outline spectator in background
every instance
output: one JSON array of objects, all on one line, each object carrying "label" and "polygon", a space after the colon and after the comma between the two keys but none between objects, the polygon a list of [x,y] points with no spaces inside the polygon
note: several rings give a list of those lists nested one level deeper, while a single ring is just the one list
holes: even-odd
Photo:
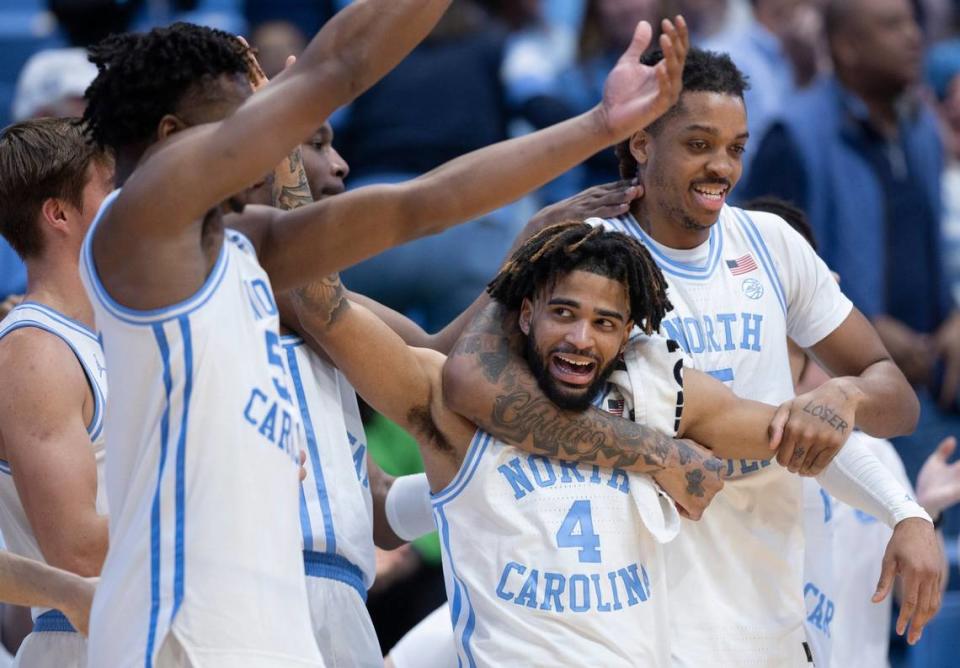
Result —
[{"label": "spectator in background", "polygon": [[303,32],[294,24],[285,20],[272,20],[258,26],[251,35],[251,45],[255,49],[258,61],[267,78],[271,79],[283,70],[288,57],[292,55],[299,55],[306,46],[306,38]]},{"label": "spectator in background", "polygon": [[776,195],[807,210],[827,263],[843,275],[845,292],[875,325],[889,352],[919,392],[922,408],[918,431],[895,442],[912,479],[931,448],[949,434],[960,433],[960,417],[944,409],[956,402],[956,383],[960,375],[960,318],[943,273],[943,249],[940,239],[942,148],[935,116],[912,91],[920,76],[922,40],[910,0],[830,0],[824,21],[835,73],[794,97],[782,118],[769,129],[758,150],[743,196]]},{"label": "spectator in background", "polygon": [[946,266],[947,278],[952,289],[954,300],[960,302],[960,75],[960,38],[937,44],[928,54],[926,70],[927,80],[936,96],[938,113],[941,119],[946,151],[946,166],[942,183],[944,208],[942,220],[943,233],[946,249]]},{"label": "spectator in background", "polygon": [[[17,81],[11,113],[15,122],[46,116],[81,116],[85,107],[84,92],[97,73],[96,67],[88,61],[86,51],[80,48],[43,50],[33,55],[23,67]],[[4,239],[0,239],[0,302],[4,302],[10,295],[20,295],[26,291],[26,270],[23,262]]]},{"label": "spectator in background", "polygon": [[[728,54],[751,83],[744,99],[748,110],[748,128],[752,137],[760,138],[779,115],[784,104],[789,104],[793,94],[810,83],[819,70],[825,45],[821,45],[822,23],[817,0],[750,0],[754,16],[742,30],[727,31],[703,41],[703,48]],[[744,159],[744,178],[749,178],[749,164],[757,143],[748,143]]]},{"label": "spectator in background", "polygon": [[[351,188],[366,184],[403,181],[428,171],[454,157],[506,138],[508,125],[517,114],[526,114],[535,127],[549,124],[570,114],[533,116],[534,111],[545,108],[537,104],[518,109],[510,103],[511,97],[502,76],[508,34],[475,2],[459,0],[453,4],[431,35],[374,87],[332,120],[342,155],[352,167]],[[438,330],[461,312],[481,293],[528,216],[523,208],[513,205],[464,226],[390,250],[343,273],[345,281],[351,288],[416,319],[428,330]]]}]

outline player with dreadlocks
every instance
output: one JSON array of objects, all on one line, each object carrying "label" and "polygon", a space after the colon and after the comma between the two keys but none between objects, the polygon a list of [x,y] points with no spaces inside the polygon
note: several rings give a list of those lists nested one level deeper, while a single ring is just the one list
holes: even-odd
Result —
[{"label": "player with dreadlocks", "polygon": [[683,24],[664,23],[660,44],[669,56],[652,68],[638,62],[653,33],[648,23],[638,26],[634,41],[611,73],[602,103],[590,112],[543,131],[472,153],[406,184],[370,187],[287,211],[251,206],[228,221],[224,210],[240,208],[236,196],[274,168],[336,108],[348,102],[394,66],[435,24],[450,0],[370,0],[352,3],[327,23],[292,67],[251,95],[251,58],[232,36],[183,23],[142,35],[110,38],[91,54],[100,72],[89,90],[87,120],[93,140],[116,152],[119,190],[106,199],[86,238],[80,263],[105,350],[108,379],[117,387],[105,419],[112,457],[106,473],[111,512],[110,545],[91,617],[90,658],[91,665],[322,666],[310,624],[302,560],[297,459],[304,433],[279,339],[277,303],[272,296],[400,243],[460,223],[522,196],[593,153],[651,122],[676,99],[688,40]]},{"label": "player with dreadlocks", "polygon": [[[627,420],[633,417],[661,430],[663,448],[675,434],[723,446],[722,456],[749,457],[768,452],[767,428],[774,407],[738,399],[717,380],[695,371],[684,375],[678,346],[659,337],[639,335],[620,359],[635,323],[652,333],[669,309],[664,278],[644,247],[623,235],[575,222],[548,227],[522,244],[487,288],[492,298],[510,309],[518,328],[517,345],[550,400],[535,407],[542,442],[521,442],[517,448],[496,440],[445,406],[441,394],[443,354],[408,346],[368,309],[350,300],[335,277],[299,290],[296,299],[300,321],[369,403],[418,438],[433,495],[458,654],[469,665],[669,665],[666,599],[660,541],[669,540],[679,527],[673,503],[661,496],[648,475],[663,466],[643,456],[612,469],[595,465],[589,455],[548,450],[552,417],[569,413],[593,402]],[[707,459],[687,474],[687,484],[710,496],[722,487],[717,459]],[[496,407],[498,418],[508,423],[530,396],[521,392]]]}]

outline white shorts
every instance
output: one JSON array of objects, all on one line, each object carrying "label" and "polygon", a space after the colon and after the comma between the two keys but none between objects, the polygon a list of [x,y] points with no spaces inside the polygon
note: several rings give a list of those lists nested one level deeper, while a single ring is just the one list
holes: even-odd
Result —
[{"label": "white shorts", "polygon": [[357,590],[344,582],[322,577],[306,576],[307,588],[313,630],[321,654],[327,668],[383,668],[383,657],[378,639],[364,601]]},{"label": "white shorts", "polygon": [[394,668],[457,668],[458,660],[449,606],[444,604],[421,621],[396,644],[390,652],[388,658]]},{"label": "white shorts", "polygon": [[274,655],[245,652],[241,654],[235,654],[228,651],[216,651],[188,650],[178,637],[175,631],[171,631],[165,638],[158,653],[154,668],[325,668],[324,664],[289,658],[278,657]]},{"label": "white shorts", "polygon": [[24,639],[13,663],[14,668],[87,668],[87,646],[86,639],[81,635],[75,632],[32,632]]}]

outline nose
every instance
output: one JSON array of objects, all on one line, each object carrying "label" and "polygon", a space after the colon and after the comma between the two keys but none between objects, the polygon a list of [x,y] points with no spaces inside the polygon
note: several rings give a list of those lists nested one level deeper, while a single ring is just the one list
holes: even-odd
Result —
[{"label": "nose", "polygon": [[336,150],[331,147],[331,168],[334,176],[340,179],[345,179],[349,173],[349,166],[345,160]]},{"label": "nose", "polygon": [[718,151],[712,154],[706,167],[707,172],[710,177],[720,179],[730,179],[734,171],[733,160],[725,150],[723,151]]},{"label": "nose", "polygon": [[566,334],[565,341],[580,351],[590,350],[594,347],[594,343],[590,321],[585,320],[579,320],[570,327]]}]

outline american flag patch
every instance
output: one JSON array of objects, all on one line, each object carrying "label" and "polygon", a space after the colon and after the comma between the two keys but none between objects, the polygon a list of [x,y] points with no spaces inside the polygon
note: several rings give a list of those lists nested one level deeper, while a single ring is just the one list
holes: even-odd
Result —
[{"label": "american flag patch", "polygon": [[616,416],[622,416],[624,411],[625,402],[623,400],[607,399],[607,411],[612,414]]},{"label": "american flag patch", "polygon": [[734,260],[726,260],[726,264],[732,275],[736,276],[751,272],[757,269],[757,265],[750,253]]}]

